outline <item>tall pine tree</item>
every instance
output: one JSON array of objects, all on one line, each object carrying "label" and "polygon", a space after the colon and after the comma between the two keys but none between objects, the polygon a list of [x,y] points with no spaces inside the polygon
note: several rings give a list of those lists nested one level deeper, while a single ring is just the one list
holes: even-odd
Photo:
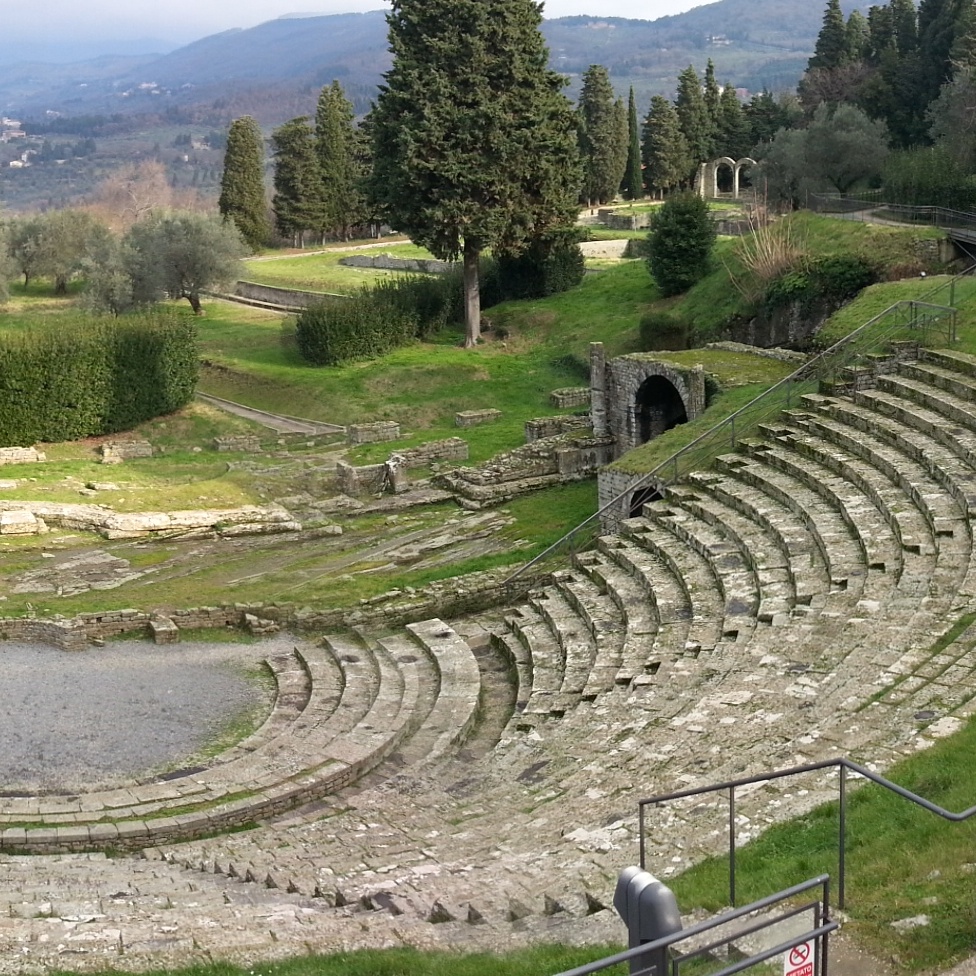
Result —
[{"label": "tall pine tree", "polygon": [[651,101],[650,109],[643,126],[642,155],[644,166],[644,184],[649,194],[656,195],[672,189],[687,180],[692,167],[691,155],[674,106],[662,96],[654,96]]},{"label": "tall pine tree", "polygon": [[632,86],[629,93],[628,114],[628,149],[627,164],[622,185],[623,196],[629,200],[637,200],[643,196],[643,182],[641,162],[640,134],[634,90]]},{"label": "tall pine tree", "polygon": [[348,240],[351,226],[359,221],[360,213],[359,190],[356,177],[355,148],[356,133],[353,124],[353,110],[338,81],[334,80],[331,86],[324,87],[319,96],[315,121],[315,146],[321,182],[322,214],[322,231],[341,240]]},{"label": "tall pine tree", "polygon": [[614,104],[614,94],[607,69],[601,65],[591,65],[584,74],[578,108],[579,145],[584,177],[582,197],[588,205],[603,204],[611,201],[620,184],[618,165],[620,150],[620,130]]},{"label": "tall pine tree", "polygon": [[850,62],[850,53],[847,30],[839,0],[828,0],[821,29],[816,42],[814,55],[810,59],[808,65],[809,69],[833,69]]},{"label": "tall pine tree", "polygon": [[687,177],[691,178],[696,167],[711,158],[714,139],[714,132],[712,120],[709,115],[701,83],[693,66],[689,66],[679,74],[675,107],[681,130],[685,138],[691,158],[691,163]]},{"label": "tall pine tree", "polygon": [[219,211],[226,221],[232,221],[249,247],[254,251],[268,244],[271,235],[264,181],[264,145],[259,126],[254,118],[247,116],[232,121],[228,134],[218,207]]},{"label": "tall pine tree", "polygon": [[275,194],[272,203],[277,227],[280,233],[292,239],[296,246],[304,248],[306,231],[322,227],[321,179],[314,144],[314,133],[307,117],[297,117],[274,130],[271,137],[275,156],[274,179]]},{"label": "tall pine tree", "polygon": [[370,185],[375,200],[392,223],[442,259],[463,258],[466,346],[476,345],[480,335],[479,259],[485,247],[513,251],[575,220],[581,183],[573,109],[563,93],[564,79],[549,69],[547,48],[540,31],[541,10],[533,0],[394,0],[388,22],[393,64],[385,76],[373,114],[374,164]]}]

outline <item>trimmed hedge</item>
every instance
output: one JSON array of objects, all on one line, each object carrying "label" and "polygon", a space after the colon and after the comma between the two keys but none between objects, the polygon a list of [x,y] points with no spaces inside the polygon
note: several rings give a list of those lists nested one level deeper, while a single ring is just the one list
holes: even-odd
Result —
[{"label": "trimmed hedge", "polygon": [[0,446],[25,446],[38,442],[59,442],[126,430],[156,416],[170,413],[184,406],[193,396],[199,368],[194,324],[185,318],[155,312],[126,319],[59,321],[46,328],[0,335]]}]

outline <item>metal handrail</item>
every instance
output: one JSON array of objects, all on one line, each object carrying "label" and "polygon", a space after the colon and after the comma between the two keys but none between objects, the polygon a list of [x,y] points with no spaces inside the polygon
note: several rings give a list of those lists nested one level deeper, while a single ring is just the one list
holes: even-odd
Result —
[{"label": "metal handrail", "polygon": [[[616,965],[629,962],[654,952],[668,949],[681,942],[795,898],[817,887],[821,889],[821,900],[815,905],[821,909],[818,913],[819,925],[809,931],[721,970],[716,976],[727,976],[781,954],[812,938],[823,938],[839,928],[839,923],[830,919],[830,876],[824,874],[760,899],[748,905],[733,909],[663,937],[563,972],[556,976],[589,976]],[[740,931],[735,937],[742,936]]]},{"label": "metal handrail", "polygon": [[645,808],[680,799],[728,790],[729,794],[729,890],[730,904],[735,905],[736,898],[735,885],[736,878],[735,867],[735,792],[738,788],[837,767],[839,775],[838,907],[845,908],[846,864],[846,797],[847,773],[851,772],[892,792],[932,813],[952,822],[962,822],[976,815],[976,804],[956,814],[925,798],[846,758],[838,758],[727,781],[702,787],[691,788],[638,800],[639,842],[639,862],[642,869],[646,867]]},{"label": "metal handrail", "polygon": [[[721,453],[733,449],[740,440],[772,415],[791,408],[802,393],[813,392],[827,375],[852,364],[903,327],[925,330],[938,326],[947,314],[949,319],[948,341],[955,340],[955,308],[935,304],[931,300],[944,291],[953,297],[956,282],[976,270],[974,265],[947,281],[940,283],[916,300],[898,302],[883,311],[797,369],[728,417],[720,421],[642,476],[547,548],[513,572],[504,582],[509,583],[562,550],[569,548],[574,541],[583,537],[588,540],[591,532],[609,512],[617,510],[624,499],[643,489],[661,490],[676,481],[687,472],[708,463]],[[938,310],[940,314],[918,316],[918,309]],[[909,314],[907,323],[900,318],[905,311]]]}]

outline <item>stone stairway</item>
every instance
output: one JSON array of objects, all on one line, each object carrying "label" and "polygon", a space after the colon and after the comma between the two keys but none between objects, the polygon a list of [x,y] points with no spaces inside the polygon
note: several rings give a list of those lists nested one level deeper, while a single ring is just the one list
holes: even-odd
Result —
[{"label": "stone stairway", "polygon": [[[62,874],[71,917],[97,913],[99,951],[144,944],[151,953],[188,957],[199,950],[229,956],[383,944],[503,946],[534,938],[623,937],[608,908],[617,871],[637,858],[637,797],[842,754],[883,767],[952,731],[976,709],[976,628],[937,643],[975,604],[971,517],[976,473],[976,410],[967,410],[966,389],[976,394],[976,358],[929,353],[850,399],[810,396],[704,471],[689,475],[515,607],[454,621],[427,620],[394,633],[332,635],[312,650],[268,659],[279,693],[263,728],[195,775],[131,789],[124,806],[104,796],[5,801],[4,846],[53,828],[52,846],[80,825],[94,842],[111,809],[142,824],[143,857],[32,860],[46,881],[30,888],[19,857],[0,858],[0,887],[12,899],[1,937],[65,963],[37,933],[72,923],[60,906],[31,910]],[[725,798],[655,810],[648,826],[650,868],[665,877],[724,842]],[[835,794],[831,774],[814,774],[803,784],[745,791],[737,800],[739,839]],[[226,833],[219,818],[227,807],[238,811],[251,829]],[[128,871],[139,897],[108,896]],[[176,895],[166,911],[151,901],[167,885]],[[205,814],[216,836],[193,836]],[[97,894],[97,912],[82,911],[88,889]],[[264,809],[255,798],[280,797],[281,807]],[[167,910],[178,929],[163,933]],[[173,805],[201,807],[173,814]]]}]

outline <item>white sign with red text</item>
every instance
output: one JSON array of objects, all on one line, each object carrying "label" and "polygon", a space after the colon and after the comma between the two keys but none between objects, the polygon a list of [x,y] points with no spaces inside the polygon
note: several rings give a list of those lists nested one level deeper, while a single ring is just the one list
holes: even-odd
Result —
[{"label": "white sign with red text", "polygon": [[795,947],[787,952],[784,958],[784,976],[814,976],[814,941],[809,941]]}]

